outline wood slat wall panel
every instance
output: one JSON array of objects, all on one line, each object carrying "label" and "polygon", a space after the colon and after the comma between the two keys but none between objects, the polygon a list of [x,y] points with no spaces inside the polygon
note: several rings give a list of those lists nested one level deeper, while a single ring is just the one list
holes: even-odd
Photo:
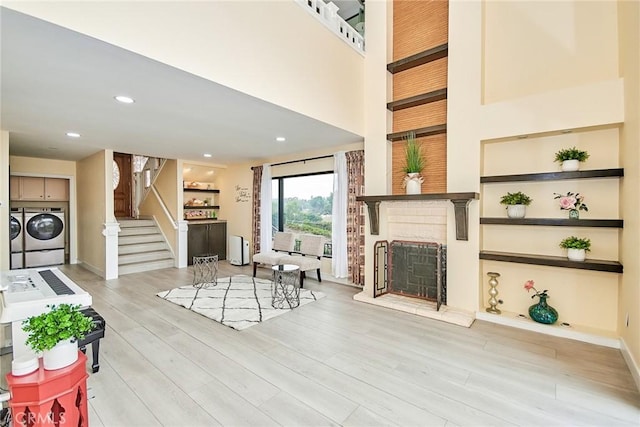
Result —
[{"label": "wood slat wall panel", "polygon": [[394,34],[393,41],[393,61],[398,60],[444,43],[448,42],[448,1],[442,0],[394,0],[393,17]]},{"label": "wood slat wall panel", "polygon": [[[422,185],[422,193],[446,193],[446,135],[435,135],[418,139],[423,154],[426,160],[426,166],[422,173],[422,175],[425,179]],[[405,164],[405,148],[406,144],[403,142],[397,142],[392,144],[392,194],[405,194],[405,190],[402,186],[405,174],[403,171]]]},{"label": "wood slat wall panel", "polygon": [[414,107],[396,111],[393,114],[393,132],[400,132],[408,130],[442,124],[446,124],[447,104],[447,99]]},{"label": "wood slat wall panel", "polygon": [[447,70],[448,58],[444,58],[398,73],[393,75],[393,101],[395,101],[424,93],[430,92],[439,89],[447,88]]}]

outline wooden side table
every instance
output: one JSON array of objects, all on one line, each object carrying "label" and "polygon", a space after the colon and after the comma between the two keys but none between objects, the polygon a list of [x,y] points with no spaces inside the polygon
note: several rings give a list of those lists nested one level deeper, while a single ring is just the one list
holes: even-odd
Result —
[{"label": "wooden side table", "polygon": [[41,359],[39,369],[29,374],[22,376],[15,376],[10,373],[6,375],[11,397],[9,404],[15,426],[33,427],[51,425],[88,427],[89,423],[88,414],[86,380],[88,376],[86,369],[86,357],[83,353],[79,352],[77,361],[68,367],[55,370],[44,370]]}]

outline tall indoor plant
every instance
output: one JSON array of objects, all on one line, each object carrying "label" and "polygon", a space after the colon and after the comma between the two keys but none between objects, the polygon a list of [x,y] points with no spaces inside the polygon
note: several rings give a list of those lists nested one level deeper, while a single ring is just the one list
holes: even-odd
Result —
[{"label": "tall indoor plant", "polygon": [[48,370],[59,369],[72,364],[77,360],[78,354],[77,340],[84,338],[85,334],[93,328],[92,318],[84,315],[80,310],[80,305],[61,304],[48,306],[50,310],[39,315],[30,317],[23,322],[22,329],[29,335],[25,343],[38,353],[42,353],[44,368]]},{"label": "tall indoor plant", "polygon": [[421,194],[421,185],[424,181],[424,179],[420,174],[426,165],[422,154],[420,145],[417,142],[415,132],[410,132],[406,135],[405,158],[405,166],[402,170],[407,174],[404,179],[403,185],[406,189],[406,194]]}]

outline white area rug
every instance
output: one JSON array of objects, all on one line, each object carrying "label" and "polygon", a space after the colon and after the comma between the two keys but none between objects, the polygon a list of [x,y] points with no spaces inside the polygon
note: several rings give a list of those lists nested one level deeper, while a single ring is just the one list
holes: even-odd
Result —
[{"label": "white area rug", "polygon": [[[289,312],[292,309],[274,309],[271,305],[271,281],[243,275],[217,279],[216,284],[200,289],[187,285],[158,293],[157,296],[176,304],[237,330],[245,329],[261,322]],[[300,293],[300,307],[324,297],[324,293],[301,288]]]}]

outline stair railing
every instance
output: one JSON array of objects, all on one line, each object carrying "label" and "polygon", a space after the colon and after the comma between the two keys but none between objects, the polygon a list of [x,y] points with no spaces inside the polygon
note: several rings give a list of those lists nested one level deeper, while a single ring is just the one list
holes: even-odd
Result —
[{"label": "stair railing", "polygon": [[145,200],[151,191],[160,172],[166,163],[166,159],[162,158],[149,157],[143,167],[141,172],[134,173],[134,181],[136,185],[136,192],[135,215],[137,218],[139,211],[139,207]]}]

